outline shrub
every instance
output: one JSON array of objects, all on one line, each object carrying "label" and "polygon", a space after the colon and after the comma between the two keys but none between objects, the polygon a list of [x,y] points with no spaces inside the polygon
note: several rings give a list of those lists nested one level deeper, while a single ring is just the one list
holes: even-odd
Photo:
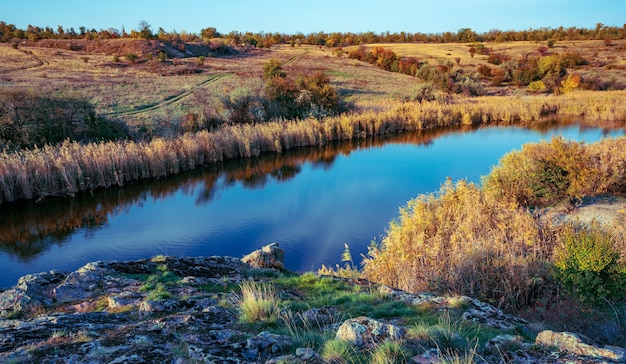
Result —
[{"label": "shrub", "polygon": [[567,68],[577,68],[582,65],[585,65],[587,62],[579,53],[575,52],[567,52],[560,55],[560,63],[562,67]]},{"label": "shrub", "polygon": [[493,52],[489,54],[487,61],[488,62],[492,64],[499,65],[509,60],[510,60],[510,56],[507,55],[503,53],[497,53]]},{"label": "shrub", "polygon": [[528,89],[530,92],[537,93],[545,92],[547,89],[547,87],[543,81],[539,80],[538,81],[534,81],[532,82],[528,85]]},{"label": "shrub", "polygon": [[548,142],[544,142],[524,145],[521,151],[514,151],[504,156],[490,174],[484,178],[483,183],[488,192],[503,198],[512,200],[524,207],[548,206],[564,200],[578,198],[599,192],[602,178],[595,160],[582,143],[565,140],[561,137],[557,137]]},{"label": "shrub", "polygon": [[80,97],[45,94],[41,92],[17,90],[0,91],[0,147],[23,148],[31,147],[35,145],[55,144],[67,139],[80,141],[113,140],[126,138],[129,133],[126,125],[120,122],[108,120],[95,114],[94,107],[86,100]]},{"label": "shrub", "polygon": [[226,111],[226,118],[229,123],[236,124],[249,124],[266,121],[267,118],[266,113],[266,109],[261,98],[259,89],[253,86],[248,87],[244,86],[235,89],[228,95],[223,96],[221,100]]},{"label": "shrub", "polygon": [[433,84],[428,84],[420,83],[414,88],[412,93],[411,100],[420,102],[425,101],[434,101],[437,97]]},{"label": "shrub", "polygon": [[265,96],[267,99],[268,119],[281,118],[292,119],[300,117],[301,113],[296,100],[298,96],[299,92],[294,82],[286,78],[280,77],[274,77],[267,80],[265,88]]},{"label": "shrub", "polygon": [[562,77],[566,74],[566,70],[561,63],[561,58],[557,55],[550,55],[552,56],[541,57],[538,61],[537,65],[539,70],[540,77],[543,78],[549,75],[557,75]]},{"label": "shrub", "polygon": [[204,64],[205,58],[205,57],[201,55],[202,56],[198,56],[197,60],[197,64],[198,66],[202,66]]},{"label": "shrub", "polygon": [[569,226],[564,229],[561,238],[561,243],[554,251],[554,263],[557,269],[557,277],[569,291],[576,294],[582,301],[597,303],[609,298],[623,298],[626,293],[626,266],[618,263],[619,256],[614,237],[595,223],[590,226]]},{"label": "shrub", "polygon": [[506,73],[503,69],[499,68],[496,68],[492,70],[492,72],[493,76],[491,80],[491,84],[495,86],[498,86],[502,84],[502,82],[506,81]]},{"label": "shrub", "polygon": [[281,62],[277,59],[271,59],[264,65],[263,76],[265,80],[268,80],[276,77],[285,78],[287,74],[282,70],[282,66]]},{"label": "shrub", "polygon": [[543,76],[540,71],[538,65],[538,61],[535,57],[531,57],[521,61],[512,69],[512,81],[518,86],[527,85],[534,81],[540,80]]},{"label": "shrub", "polygon": [[491,77],[492,75],[492,68],[488,66],[484,65],[480,65],[477,70],[480,75],[487,77]]},{"label": "shrub", "polygon": [[461,181],[454,185],[449,180],[442,187],[438,195],[421,196],[411,201],[401,209],[399,218],[391,223],[385,236],[380,244],[372,245],[364,262],[364,276],[373,281],[385,284],[411,292],[430,291],[467,295],[511,309],[525,305],[534,300],[541,289],[540,282],[548,282],[549,278],[542,259],[546,249],[539,243],[537,226],[531,215],[512,204],[494,199],[472,184]]},{"label": "shrub", "polygon": [[137,60],[138,59],[138,55],[134,53],[128,53],[126,56],[126,57],[130,62],[134,64]]},{"label": "shrub", "polygon": [[579,87],[581,83],[581,77],[578,73],[574,73],[569,75],[568,76],[568,77],[561,82],[561,91],[562,93],[566,93],[571,92],[579,88]]}]

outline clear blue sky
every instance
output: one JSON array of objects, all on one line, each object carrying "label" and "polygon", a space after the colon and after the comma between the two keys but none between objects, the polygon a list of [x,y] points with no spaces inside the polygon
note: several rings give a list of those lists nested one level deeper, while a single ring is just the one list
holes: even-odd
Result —
[{"label": "clear blue sky", "polygon": [[155,32],[160,26],[169,32],[174,30],[199,33],[201,28],[212,27],[223,33],[238,31],[294,33],[329,32],[409,32],[436,33],[448,31],[455,32],[461,28],[469,27],[478,32],[483,32],[491,29],[510,30],[521,30],[544,27],[573,26],[593,29],[597,23],[622,27],[626,21],[626,0],[383,0],[313,0],[309,1],[287,0],[109,0],[100,1],[80,0],[38,0],[20,1],[0,0],[0,20],[24,29],[29,25],[57,28],[61,24],[64,28],[84,26],[98,30],[112,28],[129,30],[138,28],[139,22],[143,20],[149,23]]}]

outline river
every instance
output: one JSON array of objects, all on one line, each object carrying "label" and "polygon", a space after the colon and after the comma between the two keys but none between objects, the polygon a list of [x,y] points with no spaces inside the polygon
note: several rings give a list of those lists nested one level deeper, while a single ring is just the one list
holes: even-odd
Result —
[{"label": "river", "polygon": [[568,139],[592,142],[604,137],[624,136],[624,129],[606,130],[548,123],[535,130],[513,127],[495,127],[399,135],[394,137],[337,143],[318,148],[300,148],[281,154],[268,154],[259,158],[233,161],[205,167],[177,176],[82,194],[72,198],[50,199],[40,203],[24,202],[0,206],[0,288],[14,285],[20,276],[55,269],[68,272],[95,260],[132,260],[159,255],[192,256],[228,255],[238,257],[271,242],[277,242],[286,252],[285,264],[288,269],[298,271],[317,270],[322,264],[334,266],[340,262],[345,243],[349,245],[356,264],[373,239],[380,239],[391,220],[397,217],[399,208],[418,195],[437,191],[446,178],[478,182],[504,154],[525,144],[561,135]]}]

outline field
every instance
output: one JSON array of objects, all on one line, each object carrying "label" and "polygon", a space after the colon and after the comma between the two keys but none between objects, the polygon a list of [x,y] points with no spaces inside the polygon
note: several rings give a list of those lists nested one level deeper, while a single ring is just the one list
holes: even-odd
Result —
[{"label": "field", "polygon": [[[97,112],[108,117],[121,119],[133,126],[159,121],[171,122],[197,110],[201,103],[219,104],[218,99],[242,86],[254,88],[263,87],[261,80],[264,64],[270,59],[275,58],[281,61],[284,69],[291,77],[316,71],[324,71],[344,99],[358,108],[380,110],[387,102],[411,98],[417,85],[424,82],[418,78],[382,70],[372,65],[348,58],[346,53],[355,47],[339,51],[327,47],[275,45],[268,49],[242,48],[232,55],[220,57],[207,57],[201,60],[196,57],[167,59],[164,63],[156,59],[143,47],[119,48],[126,40],[111,40],[103,46],[94,49],[73,51],[71,45],[60,42],[43,46],[20,46],[17,50],[6,44],[0,44],[0,85],[4,87],[43,90],[87,97],[95,106]],[[546,55],[578,52],[587,63],[575,71],[584,77],[595,77],[621,85],[626,85],[626,44],[618,40],[607,46],[601,41],[563,41],[546,50]],[[443,60],[458,62],[458,67],[466,71],[476,71],[480,65],[494,66],[487,62],[488,56],[476,54],[472,58],[469,51],[470,44],[453,43],[439,44],[373,44],[366,47],[381,46],[405,57],[416,57],[421,61],[435,65]],[[536,55],[542,44],[531,42],[510,42],[504,43],[484,44],[494,52],[504,53],[513,58]],[[518,88],[506,83],[500,86],[492,86],[484,80],[487,95],[527,95],[526,88]],[[121,50],[139,55],[137,62],[130,62],[125,55],[112,52]]]},{"label": "field", "polygon": [[391,99],[410,95],[414,86],[419,82],[415,78],[383,71],[371,65],[335,55],[330,49],[307,46],[292,47],[286,46],[275,46],[267,50],[248,49],[227,57],[207,57],[200,65],[197,58],[181,58],[161,62],[154,60],[131,63],[123,56],[119,56],[119,62],[114,62],[113,55],[78,52],[59,48],[21,47],[16,50],[5,44],[0,44],[0,85],[6,87],[30,89],[69,93],[86,97],[94,104],[98,113],[111,117],[121,118],[132,124],[160,120],[173,120],[198,108],[198,98],[213,100],[243,86],[262,87],[263,65],[271,58],[279,59],[288,75],[295,75],[319,71],[326,72],[332,83],[346,100],[359,104],[366,104],[375,100]]}]

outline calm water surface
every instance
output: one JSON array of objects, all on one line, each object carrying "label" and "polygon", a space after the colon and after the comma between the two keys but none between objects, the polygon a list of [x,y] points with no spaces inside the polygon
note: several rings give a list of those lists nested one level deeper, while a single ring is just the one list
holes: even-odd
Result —
[{"label": "calm water surface", "polygon": [[494,127],[468,131],[407,135],[387,139],[343,143],[317,148],[303,148],[279,155],[272,154],[254,160],[234,161],[170,178],[82,195],[74,198],[0,206],[0,287],[12,286],[21,275],[56,269],[70,271],[94,260],[124,260],[145,258],[160,254],[179,256],[229,255],[239,257],[270,242],[278,242],[286,251],[286,268],[299,271],[315,270],[323,264],[332,265],[339,263],[344,242],[350,245],[353,257],[366,253],[368,244],[383,234],[390,221],[398,216],[398,209],[417,195],[436,191],[447,177],[478,182],[504,154],[524,144],[561,135],[568,139],[591,141],[624,134],[623,130],[606,130],[565,126],[540,131],[517,128]]}]

